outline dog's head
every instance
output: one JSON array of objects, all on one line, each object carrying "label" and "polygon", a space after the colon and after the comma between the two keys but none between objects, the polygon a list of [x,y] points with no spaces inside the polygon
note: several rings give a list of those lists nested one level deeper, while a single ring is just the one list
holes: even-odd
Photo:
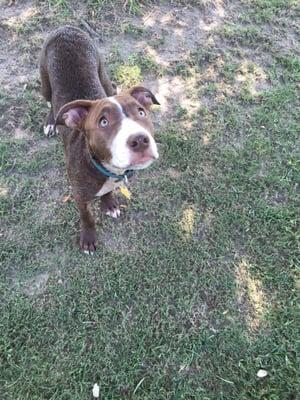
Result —
[{"label": "dog's head", "polygon": [[64,105],[59,111],[56,118],[56,124],[66,125],[71,128],[81,130],[85,133],[90,150],[100,161],[104,162],[112,167],[120,169],[143,169],[150,165],[158,156],[157,146],[153,137],[154,133],[153,126],[149,113],[150,107],[154,104],[159,104],[157,100],[150,90],[140,86],[136,86],[125,92],[115,96],[97,100],[77,100]]}]

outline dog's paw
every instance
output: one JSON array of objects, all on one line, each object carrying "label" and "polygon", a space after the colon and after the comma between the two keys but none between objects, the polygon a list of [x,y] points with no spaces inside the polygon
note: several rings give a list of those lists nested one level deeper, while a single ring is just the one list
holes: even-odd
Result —
[{"label": "dog's paw", "polygon": [[120,209],[118,208],[116,208],[112,210],[108,210],[106,211],[106,215],[110,216],[111,217],[116,219],[116,218],[120,217]]},{"label": "dog's paw", "polygon": [[57,134],[57,131],[55,127],[54,129],[54,125],[46,125],[48,126],[44,126],[44,133],[47,137],[51,137]]},{"label": "dog's paw", "polygon": [[103,212],[107,215],[111,217],[116,219],[116,218],[120,217],[120,210],[118,202],[110,194],[107,195],[102,197],[102,203],[101,207]]},{"label": "dog's paw", "polygon": [[95,231],[81,231],[80,236],[80,245],[81,251],[82,249],[85,254],[93,255],[93,254],[96,250],[96,235]]}]

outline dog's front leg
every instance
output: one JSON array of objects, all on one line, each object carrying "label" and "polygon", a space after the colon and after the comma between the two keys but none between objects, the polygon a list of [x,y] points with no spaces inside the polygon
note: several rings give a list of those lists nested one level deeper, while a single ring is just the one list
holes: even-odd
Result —
[{"label": "dog's front leg", "polygon": [[82,250],[86,253],[91,254],[96,250],[96,236],[95,223],[94,219],[90,210],[90,204],[87,202],[83,202],[77,201],[77,205],[80,213],[80,246]]}]

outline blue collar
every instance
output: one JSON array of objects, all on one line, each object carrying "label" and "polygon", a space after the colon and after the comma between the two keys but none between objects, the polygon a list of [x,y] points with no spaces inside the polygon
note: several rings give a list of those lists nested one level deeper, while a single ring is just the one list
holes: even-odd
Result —
[{"label": "blue collar", "polygon": [[97,162],[92,158],[92,160],[91,158],[93,164],[98,171],[105,176],[108,177],[115,179],[118,181],[116,182],[124,180],[126,184],[128,180],[134,173],[134,171],[132,170],[127,170],[121,175],[116,174],[112,172],[107,169],[101,164]]}]

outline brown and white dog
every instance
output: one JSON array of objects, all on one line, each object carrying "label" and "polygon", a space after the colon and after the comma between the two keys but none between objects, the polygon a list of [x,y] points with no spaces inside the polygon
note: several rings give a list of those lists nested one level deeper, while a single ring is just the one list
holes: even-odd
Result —
[{"label": "brown and white dog", "polygon": [[45,42],[40,59],[40,71],[43,97],[52,104],[44,129],[45,134],[49,136],[55,133],[57,125],[64,125],[58,129],[63,138],[68,174],[71,182],[74,198],[79,209],[81,222],[80,247],[86,252],[90,253],[96,250],[96,240],[95,223],[90,210],[90,202],[99,195],[102,201],[102,208],[105,213],[115,218],[120,215],[119,205],[112,195],[112,191],[122,184],[128,170],[144,169],[158,158],[157,146],[153,136],[153,127],[149,114],[149,110],[152,104],[159,104],[154,95],[146,88],[137,86],[117,95],[114,87],[107,76],[97,47],[87,34],[75,27],[65,26],[54,31]]}]

